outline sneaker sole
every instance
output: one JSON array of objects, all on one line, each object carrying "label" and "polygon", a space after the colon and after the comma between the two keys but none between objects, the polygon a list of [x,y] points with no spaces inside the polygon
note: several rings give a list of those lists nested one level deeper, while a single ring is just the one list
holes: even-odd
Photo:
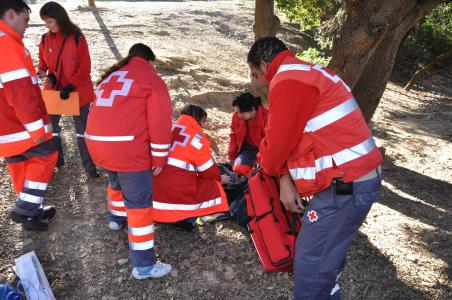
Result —
[{"label": "sneaker sole", "polygon": [[166,273],[160,276],[156,277],[157,276],[147,275],[142,275],[136,274],[133,270],[132,273],[132,277],[138,280],[146,279],[150,278],[159,279],[157,278],[162,278],[169,274],[172,270],[172,266],[169,271]]}]

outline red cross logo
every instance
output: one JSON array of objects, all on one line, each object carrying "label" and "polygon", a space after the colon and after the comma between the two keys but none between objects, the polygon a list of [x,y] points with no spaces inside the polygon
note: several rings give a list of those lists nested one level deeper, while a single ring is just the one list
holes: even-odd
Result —
[{"label": "red cross logo", "polygon": [[316,221],[318,220],[318,216],[316,212],[317,211],[311,210],[308,213],[308,218],[311,223]]},{"label": "red cross logo", "polygon": [[174,124],[172,130],[172,145],[170,149],[170,151],[173,151],[177,144],[181,145],[182,147],[186,146],[187,143],[190,137],[190,135],[186,133],[185,132],[186,127],[181,125]]},{"label": "red cross logo", "polygon": [[126,78],[128,71],[116,71],[109,75],[109,77],[100,84],[95,93],[97,97],[96,104],[98,106],[105,106],[112,107],[115,97],[119,95],[124,96],[128,96],[133,80]]}]

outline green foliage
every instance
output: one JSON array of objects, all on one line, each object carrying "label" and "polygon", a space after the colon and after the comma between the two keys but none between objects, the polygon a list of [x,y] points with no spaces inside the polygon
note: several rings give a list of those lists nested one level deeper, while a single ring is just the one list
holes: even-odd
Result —
[{"label": "green foliage", "polygon": [[313,48],[308,48],[308,49],[304,51],[301,53],[297,54],[297,57],[305,61],[321,65],[322,66],[327,66],[332,57],[328,56],[323,56],[323,53],[318,50],[319,49]]},{"label": "green foliage", "polygon": [[435,56],[445,52],[451,48],[452,48],[452,2],[444,2],[433,10],[420,21],[408,36],[403,46],[408,48],[417,47],[421,47],[433,53]]},{"label": "green foliage", "polygon": [[300,23],[301,31],[310,30],[319,26],[320,26],[322,20],[326,18],[330,18],[336,12],[343,0],[276,0],[277,8],[288,18],[291,23],[295,21]]}]

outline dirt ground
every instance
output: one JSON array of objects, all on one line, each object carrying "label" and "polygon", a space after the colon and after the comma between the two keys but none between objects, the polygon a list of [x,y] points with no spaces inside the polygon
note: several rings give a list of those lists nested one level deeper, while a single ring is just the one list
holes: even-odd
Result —
[{"label": "dirt ground", "polygon": [[[131,266],[117,262],[127,257],[127,236],[123,233],[112,233],[107,229],[106,174],[96,180],[88,179],[79,161],[71,118],[63,117],[63,136],[66,153],[66,165],[55,174],[46,202],[57,207],[58,213],[49,230],[43,233],[27,232],[7,218],[7,212],[16,198],[3,163],[0,168],[0,281],[17,281],[12,269],[15,258],[31,250],[36,251],[57,299],[289,299],[293,286],[291,273],[264,273],[248,234],[229,221],[197,228],[191,233],[183,233],[165,225],[157,225],[156,248],[160,260],[173,264],[175,270],[166,279],[137,281],[130,277]],[[382,202],[374,206],[349,252],[348,261],[341,282],[345,299],[452,299],[452,270],[451,165],[452,73],[442,70],[426,75],[412,91],[404,92],[397,80],[389,84],[372,122],[372,128],[379,146],[384,146],[388,160],[385,165]],[[225,160],[231,114],[231,98],[248,85],[246,54],[252,42],[253,2],[203,2],[153,3],[97,2],[98,10],[93,11],[73,1],[64,4],[73,20],[80,25],[88,40],[91,52],[93,80],[97,80],[101,70],[110,65],[134,43],[143,42],[151,46],[159,59],[158,70],[170,88],[175,112],[188,101],[207,107],[209,117],[208,132],[217,145],[216,160]],[[30,28],[27,32],[25,41],[33,56],[37,58],[37,45],[45,29],[38,15],[40,4],[33,4]],[[301,39],[292,27],[284,26],[280,35],[293,49],[299,50]]]}]

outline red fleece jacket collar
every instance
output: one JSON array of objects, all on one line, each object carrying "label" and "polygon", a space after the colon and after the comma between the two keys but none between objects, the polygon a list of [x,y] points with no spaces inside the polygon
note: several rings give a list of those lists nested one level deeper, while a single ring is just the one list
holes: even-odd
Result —
[{"label": "red fleece jacket collar", "polygon": [[0,30],[4,31],[4,32],[12,37],[16,40],[22,45],[23,45],[22,37],[15,31],[5,22],[0,20]]},{"label": "red fleece jacket collar", "polygon": [[270,64],[268,68],[267,72],[264,77],[269,83],[272,80],[276,73],[283,60],[287,57],[293,57],[295,56],[292,52],[288,50],[284,50],[277,55]]}]

